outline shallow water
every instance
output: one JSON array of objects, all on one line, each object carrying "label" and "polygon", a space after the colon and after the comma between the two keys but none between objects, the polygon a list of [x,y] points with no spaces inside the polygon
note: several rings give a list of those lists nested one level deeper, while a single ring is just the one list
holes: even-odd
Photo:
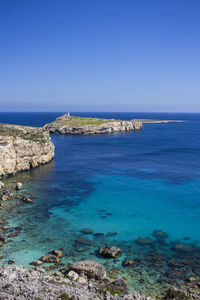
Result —
[{"label": "shallow water", "polygon": [[[56,155],[53,161],[46,165],[30,171],[18,174],[14,177],[6,179],[8,185],[14,186],[13,181],[23,181],[25,189],[19,193],[23,194],[28,193],[35,197],[33,205],[21,203],[19,199],[8,204],[8,208],[3,211],[4,216],[9,222],[8,234],[16,231],[15,227],[22,227],[20,234],[2,248],[1,252],[4,257],[0,262],[5,265],[10,258],[17,264],[28,266],[30,262],[39,258],[55,248],[64,248],[65,254],[62,263],[69,263],[87,258],[99,260],[116,276],[124,276],[128,279],[130,287],[141,293],[152,295],[160,295],[172,283],[178,286],[183,283],[189,276],[193,276],[200,280],[200,229],[200,138],[199,134],[200,124],[200,114],[97,114],[85,113],[84,116],[95,116],[126,119],[139,118],[178,119],[190,120],[190,123],[156,124],[145,124],[142,131],[93,136],[61,136],[53,135],[52,139],[56,146]],[[0,122],[9,122],[29,125],[40,126],[52,120],[60,114],[5,114],[0,114]],[[118,245],[122,250],[122,255],[114,260],[104,259],[98,255],[98,248],[106,244]],[[186,252],[175,251],[173,247],[176,243],[191,244],[195,246],[194,251]],[[158,239],[152,236],[153,230],[162,230],[170,236],[166,239]],[[151,243],[144,245],[139,245],[134,241],[140,237],[150,237]],[[86,235],[80,232],[80,228],[89,228],[93,229],[93,234]],[[125,267],[123,263],[125,259],[134,260],[135,264]],[[117,233],[113,236],[107,236],[109,232]]]}]

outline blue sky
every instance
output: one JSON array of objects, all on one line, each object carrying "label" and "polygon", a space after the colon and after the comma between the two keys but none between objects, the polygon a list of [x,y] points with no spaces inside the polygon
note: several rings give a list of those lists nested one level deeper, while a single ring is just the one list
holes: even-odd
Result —
[{"label": "blue sky", "polygon": [[194,0],[64,0],[0,0],[0,111],[139,111],[200,112],[200,0]]}]

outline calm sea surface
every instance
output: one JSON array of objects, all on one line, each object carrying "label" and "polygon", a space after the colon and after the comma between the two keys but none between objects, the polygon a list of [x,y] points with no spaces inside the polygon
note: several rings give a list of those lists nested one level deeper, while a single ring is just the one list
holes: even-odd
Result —
[{"label": "calm sea surface", "polygon": [[[46,255],[51,249],[64,248],[65,254],[62,263],[69,263],[87,258],[97,260],[105,265],[107,269],[112,271],[112,276],[125,276],[131,287],[141,293],[152,295],[159,295],[173,283],[178,286],[183,283],[188,277],[193,276],[200,280],[200,183],[200,114],[132,113],[75,113],[82,116],[113,118],[128,120],[135,118],[172,119],[192,121],[188,123],[156,124],[144,124],[143,129],[139,131],[113,134],[84,136],[66,136],[52,135],[52,139],[56,147],[55,159],[48,164],[27,172],[20,173],[13,177],[6,179],[8,185],[13,185],[13,181],[23,180],[25,188],[21,193],[30,194],[34,199],[34,205],[22,204],[16,201],[3,213],[9,223],[8,233],[15,232],[17,227],[21,227],[20,234],[2,248],[1,252],[4,257],[0,264],[6,264],[10,258],[17,264],[28,266],[31,261],[39,259],[42,255]],[[62,113],[0,113],[0,122],[37,126],[41,126],[57,118]],[[119,246],[122,250],[122,255],[114,260],[100,258],[98,254],[98,248],[107,244]],[[168,238],[157,238],[151,234],[155,230],[162,230],[168,234]],[[84,234],[79,231],[83,228],[89,228],[93,229],[93,234]],[[125,259],[133,260],[134,264],[127,266],[123,263]],[[181,244],[181,249],[177,251],[176,244]],[[146,238],[141,240],[134,242],[139,238]]]}]

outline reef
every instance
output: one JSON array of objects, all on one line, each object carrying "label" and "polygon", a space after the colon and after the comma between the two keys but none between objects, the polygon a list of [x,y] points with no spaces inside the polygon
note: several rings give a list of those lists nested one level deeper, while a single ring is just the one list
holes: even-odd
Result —
[{"label": "reef", "polygon": [[40,164],[44,164],[50,161],[54,156],[54,146],[49,135],[49,133],[41,128],[23,126],[6,124],[0,124],[0,177],[7,175],[13,174],[19,171],[26,170],[39,166]]}]

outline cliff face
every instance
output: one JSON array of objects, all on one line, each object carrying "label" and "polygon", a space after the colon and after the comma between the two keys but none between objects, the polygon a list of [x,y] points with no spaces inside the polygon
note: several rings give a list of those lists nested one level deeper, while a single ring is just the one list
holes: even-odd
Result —
[{"label": "cliff face", "polygon": [[53,122],[44,126],[45,129],[52,133],[62,134],[79,135],[99,134],[117,132],[123,131],[138,130],[142,128],[142,122],[132,121],[127,121],[115,120],[92,118],[75,117],[73,116],[69,117],[65,115],[58,118]]},{"label": "cliff face", "polygon": [[53,158],[54,154],[54,146],[50,138],[49,133],[40,128],[29,127],[13,125],[4,124],[0,124],[0,177],[5,175],[12,174],[18,171],[27,170],[33,167],[36,167],[40,164],[44,164],[48,162]]}]

